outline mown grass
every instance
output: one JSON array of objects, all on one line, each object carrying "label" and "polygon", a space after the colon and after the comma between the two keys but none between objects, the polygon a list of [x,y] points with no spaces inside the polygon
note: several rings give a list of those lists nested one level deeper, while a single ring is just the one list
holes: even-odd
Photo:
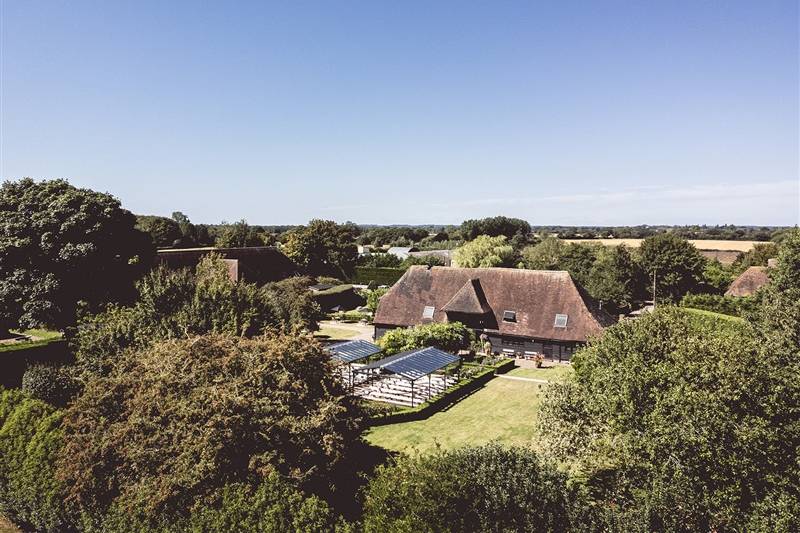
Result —
[{"label": "mown grass", "polygon": [[360,332],[353,330],[325,325],[321,325],[319,331],[315,332],[315,337],[323,337],[332,340],[346,340],[357,336]]},{"label": "mown grass", "polygon": [[496,440],[504,444],[531,445],[534,440],[534,425],[544,384],[495,378],[484,387],[449,408],[421,421],[406,422],[371,428],[365,437],[370,443],[390,450],[410,452],[414,451],[425,452],[435,449],[437,445],[447,449],[469,444],[481,444]]},{"label": "mown grass", "polygon": [[547,380],[549,381],[558,379],[573,372],[573,368],[571,365],[558,363],[554,364],[545,364],[547,365],[540,368],[515,368],[506,374],[512,376]]}]

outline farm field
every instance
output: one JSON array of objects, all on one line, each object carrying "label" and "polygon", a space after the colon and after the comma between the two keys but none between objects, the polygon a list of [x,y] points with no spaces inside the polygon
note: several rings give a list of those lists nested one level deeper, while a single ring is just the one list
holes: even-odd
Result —
[{"label": "farm field", "polygon": [[[761,244],[757,241],[742,241],[720,240],[689,240],[698,250],[710,250],[746,252],[752,249],[755,244]],[[588,243],[593,243],[602,244],[606,246],[615,246],[620,244],[624,244],[629,247],[636,248],[640,245],[643,239],[565,239],[565,242]]]},{"label": "farm field", "polygon": [[437,413],[427,419],[375,427],[368,431],[366,438],[370,443],[393,451],[426,452],[433,450],[438,444],[444,448],[452,448],[469,444],[483,444],[494,440],[504,444],[531,445],[534,440],[534,426],[544,384],[498,378],[494,378],[484,387],[447,409]]}]

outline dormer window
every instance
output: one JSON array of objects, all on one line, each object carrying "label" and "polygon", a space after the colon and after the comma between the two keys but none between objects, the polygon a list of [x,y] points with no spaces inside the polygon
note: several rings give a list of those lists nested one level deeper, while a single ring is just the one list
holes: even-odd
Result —
[{"label": "dormer window", "polygon": [[568,315],[566,314],[556,314],[555,317],[554,327],[559,328],[566,328],[568,320]]},{"label": "dormer window", "polygon": [[425,319],[432,319],[434,315],[435,307],[431,306],[425,306],[423,311],[422,318]]},{"label": "dormer window", "polygon": [[516,322],[516,313],[515,311],[505,310],[503,313],[503,321],[506,322]]}]

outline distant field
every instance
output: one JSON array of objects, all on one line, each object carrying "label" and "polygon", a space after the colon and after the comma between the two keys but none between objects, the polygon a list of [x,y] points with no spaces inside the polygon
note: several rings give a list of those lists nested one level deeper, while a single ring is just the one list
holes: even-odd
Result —
[{"label": "distant field", "polygon": [[[755,244],[759,244],[759,241],[741,241],[719,240],[689,240],[698,250],[712,250],[733,251],[746,252],[752,249]],[[581,242],[602,244],[608,246],[615,246],[620,244],[624,244],[629,247],[635,248],[639,246],[643,239],[565,239],[565,241],[572,242]]]},{"label": "distant field", "polygon": [[548,385],[518,380],[495,378],[484,387],[446,410],[435,414],[424,420],[380,426],[371,429],[366,437],[370,443],[390,450],[411,452],[415,450],[425,452],[435,449],[437,443],[447,449],[469,444],[481,444],[496,441],[506,444],[531,445],[534,439],[534,424],[538,411],[542,388]]}]

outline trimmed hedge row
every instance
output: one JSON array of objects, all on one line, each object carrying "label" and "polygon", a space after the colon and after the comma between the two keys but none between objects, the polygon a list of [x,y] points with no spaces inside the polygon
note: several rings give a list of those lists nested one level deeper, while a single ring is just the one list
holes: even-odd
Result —
[{"label": "trimmed hedge row", "polygon": [[380,285],[393,285],[404,274],[406,270],[402,268],[378,267],[356,267],[355,272],[351,280],[355,284],[368,284],[373,281]]},{"label": "trimmed hedge row", "polygon": [[366,423],[370,426],[377,426],[424,419],[441,410],[445,407],[454,404],[470,393],[480,388],[495,376],[510,371],[515,365],[515,360],[508,359],[494,365],[488,366],[468,380],[463,380],[453,388],[429,401],[412,408],[408,408],[389,413],[373,415]]},{"label": "trimmed hedge row", "polygon": [[700,309],[708,311],[735,316],[742,316],[744,312],[751,310],[756,306],[753,297],[738,297],[709,294],[688,294],[681,299],[680,304],[681,307]]}]

